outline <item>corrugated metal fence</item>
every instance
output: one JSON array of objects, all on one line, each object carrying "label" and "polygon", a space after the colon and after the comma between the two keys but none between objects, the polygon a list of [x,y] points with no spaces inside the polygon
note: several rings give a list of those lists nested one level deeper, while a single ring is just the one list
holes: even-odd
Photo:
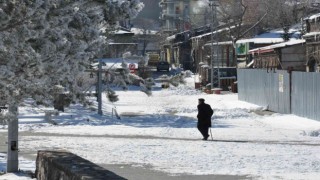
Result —
[{"label": "corrugated metal fence", "polygon": [[[320,73],[308,72],[292,72],[292,74],[287,73],[287,71],[278,70],[275,72],[268,72],[262,69],[238,69],[238,95],[240,100],[263,106],[267,106],[269,110],[281,113],[291,113],[300,116],[320,121],[320,110],[318,110],[320,106]],[[291,77],[291,84],[290,81],[290,75]]]},{"label": "corrugated metal fence", "polygon": [[240,100],[248,102],[262,106],[267,106],[269,110],[281,113],[291,113],[290,100],[290,74],[286,72],[288,71],[278,70],[275,72],[262,69],[238,69],[237,74],[238,72],[238,95]]},{"label": "corrugated metal fence", "polygon": [[292,113],[299,116],[306,117],[311,119],[320,120],[320,108],[319,110],[320,104],[320,75],[319,73],[309,72],[308,73],[304,72],[293,72],[292,75]]}]

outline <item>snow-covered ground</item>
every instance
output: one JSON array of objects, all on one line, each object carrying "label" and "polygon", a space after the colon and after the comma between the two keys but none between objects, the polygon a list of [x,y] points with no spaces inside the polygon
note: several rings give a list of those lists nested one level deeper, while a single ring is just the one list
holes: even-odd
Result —
[{"label": "snow-covered ground", "polygon": [[[166,89],[155,88],[153,95],[149,97],[134,88],[126,92],[118,91],[120,101],[112,105],[104,98],[103,108],[105,115],[101,117],[89,109],[75,104],[53,119],[60,125],[54,126],[43,121],[43,109],[32,109],[29,104],[20,108],[20,130],[21,134],[19,148],[21,153],[46,149],[66,149],[80,156],[99,164],[129,164],[135,166],[145,166],[174,175],[187,174],[204,175],[208,174],[223,175],[247,175],[256,179],[317,179],[320,175],[320,122],[291,115],[264,113],[261,107],[238,100],[237,94],[208,95],[193,89],[193,79],[189,77],[187,85]],[[197,102],[198,98],[203,98],[211,105],[214,110],[212,133],[213,141],[202,141],[201,136],[196,127]],[[21,159],[20,169],[27,170],[34,168],[34,161],[28,161]],[[0,153],[0,172],[5,169],[5,155]],[[121,120],[111,116],[111,110],[115,106]],[[6,132],[6,128],[0,126],[0,131]]]}]

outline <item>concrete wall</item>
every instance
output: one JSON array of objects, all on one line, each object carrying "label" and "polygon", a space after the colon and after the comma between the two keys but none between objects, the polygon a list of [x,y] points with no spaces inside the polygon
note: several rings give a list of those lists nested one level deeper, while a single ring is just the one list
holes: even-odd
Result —
[{"label": "concrete wall", "polygon": [[108,179],[117,180],[124,180],[125,178],[119,176],[110,171],[107,170],[89,161],[69,152],[65,151],[38,151],[38,154],[36,162],[36,176],[37,180],[60,180],[58,179],[67,180],[104,180]]}]

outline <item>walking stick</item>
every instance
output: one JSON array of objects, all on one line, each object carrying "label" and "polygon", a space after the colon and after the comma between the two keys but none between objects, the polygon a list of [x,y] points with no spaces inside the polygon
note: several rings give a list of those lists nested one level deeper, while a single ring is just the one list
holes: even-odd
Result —
[{"label": "walking stick", "polygon": [[212,141],[213,141],[212,131],[211,130],[211,126],[210,129],[210,133]]}]

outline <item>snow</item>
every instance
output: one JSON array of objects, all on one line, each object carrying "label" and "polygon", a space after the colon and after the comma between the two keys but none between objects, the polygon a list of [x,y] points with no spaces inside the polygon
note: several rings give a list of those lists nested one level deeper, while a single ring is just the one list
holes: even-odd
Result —
[{"label": "snow", "polygon": [[172,35],[166,38],[167,41],[171,41],[175,39],[176,37],[175,33],[174,35]]},{"label": "snow", "polygon": [[[138,62],[142,59],[131,59],[115,58],[103,58],[99,60],[102,62],[102,68],[105,69],[116,69],[123,68],[122,66],[122,62],[123,62],[127,63],[127,67],[130,68],[131,65],[134,65],[134,68],[137,69],[138,67]],[[94,67],[98,67],[99,62],[91,64]]]},{"label": "snow", "polygon": [[255,52],[259,53],[260,50],[270,50],[278,48],[282,48],[288,46],[296,45],[305,43],[306,41],[303,39],[297,40],[294,39],[290,40],[286,42],[276,44],[268,46],[263,47],[250,50],[249,49],[249,53],[253,53]]},{"label": "snow", "polygon": [[232,45],[232,41],[225,41],[223,42],[209,43],[207,43],[203,46],[217,45]]},{"label": "snow", "polygon": [[[284,41],[282,37],[281,37],[284,32],[283,29],[275,29],[268,32],[257,35],[255,37],[247,39],[242,39],[237,41],[237,43],[244,43],[251,42],[255,44],[267,44],[276,43],[280,43]],[[289,29],[289,33],[292,33],[292,35],[291,39],[294,40],[300,39],[301,33],[300,34],[301,26],[300,24],[296,24],[298,25],[294,25]]]},{"label": "snow", "polygon": [[[257,44],[265,44],[280,43],[284,41],[282,37],[280,36],[284,33],[283,29],[275,29],[258,35],[254,36],[256,37],[245,39],[241,39],[236,42],[239,43],[246,43],[251,42]],[[289,32],[293,34],[291,39],[298,40],[296,39],[300,39],[300,35],[301,35],[300,31],[301,29],[301,25],[299,24],[297,24],[290,27]],[[230,29],[228,28],[222,28],[222,29],[201,35],[191,38],[192,39],[198,39],[209,35],[213,33],[214,34],[225,31],[229,30]],[[215,45],[219,44],[223,45],[228,44],[232,44],[232,42],[228,41],[224,42],[212,43]],[[233,26],[229,28],[233,29],[235,27]],[[210,45],[210,43],[207,43],[206,46]]]},{"label": "snow", "polygon": [[136,35],[141,35],[145,34],[150,35],[154,35],[158,33],[158,31],[152,30],[146,30],[138,28],[131,28],[131,32],[135,34]]},{"label": "snow", "polygon": [[[20,132],[29,134],[20,137],[20,147],[21,153],[32,150],[55,149],[66,149],[97,164],[129,164],[133,166],[148,166],[153,169],[174,175],[184,174],[205,175],[209,174],[222,175],[244,175],[256,179],[318,179],[320,172],[319,142],[320,122],[292,115],[287,115],[275,113],[267,113],[261,115],[263,108],[255,105],[238,100],[237,94],[225,93],[221,95],[206,94],[194,89],[194,77],[189,77],[186,85],[161,89],[159,83],[154,89],[153,96],[148,96],[132,87],[127,91],[117,91],[120,100],[112,105],[104,99],[103,106],[104,116],[100,117],[94,112],[79,105],[73,105],[58,116],[52,118],[60,125],[54,126],[43,121],[43,109],[33,109],[27,104],[19,109]],[[197,102],[198,98],[202,98],[214,108],[213,125],[211,130],[214,141],[202,141],[200,133],[196,129]],[[110,114],[112,107],[116,107],[121,119],[112,118]],[[0,155],[0,164],[5,164],[4,157]],[[32,165],[35,161],[29,161],[24,164]]]},{"label": "snow", "polygon": [[109,42],[108,45],[139,45],[136,43],[119,43]]},{"label": "snow", "polygon": [[280,37],[276,38],[269,37],[267,38],[260,38],[244,39],[238,40],[237,43],[251,43],[251,42],[255,44],[265,44],[280,43],[284,41],[283,38]]},{"label": "snow", "polygon": [[123,30],[119,29],[121,30],[117,30],[113,32],[112,33],[116,35],[130,34],[132,34],[133,36],[134,33],[130,31]]},{"label": "snow", "polygon": [[312,20],[316,19],[320,17],[320,13],[318,13],[313,15],[312,15],[309,17],[305,19],[306,21],[306,19],[311,20]]},{"label": "snow", "polygon": [[308,32],[310,33],[306,33],[303,37],[310,37],[314,36],[315,37],[319,35],[320,35],[320,32]]},{"label": "snow", "polygon": [[6,154],[0,153],[0,176],[0,180],[28,180],[33,178],[27,176],[26,173],[27,172],[29,171],[30,172],[35,170],[35,164],[34,162],[23,158],[19,158],[19,169],[23,172],[13,173],[9,173],[2,175],[1,174],[5,172],[4,171],[6,168]]},{"label": "snow", "polygon": [[230,27],[222,28],[212,32],[206,33],[202,35],[196,36],[191,38],[191,40],[196,39],[200,39],[207,36],[212,34],[213,35],[221,32],[228,31],[231,29],[237,28],[235,27],[237,26],[232,26]]}]

